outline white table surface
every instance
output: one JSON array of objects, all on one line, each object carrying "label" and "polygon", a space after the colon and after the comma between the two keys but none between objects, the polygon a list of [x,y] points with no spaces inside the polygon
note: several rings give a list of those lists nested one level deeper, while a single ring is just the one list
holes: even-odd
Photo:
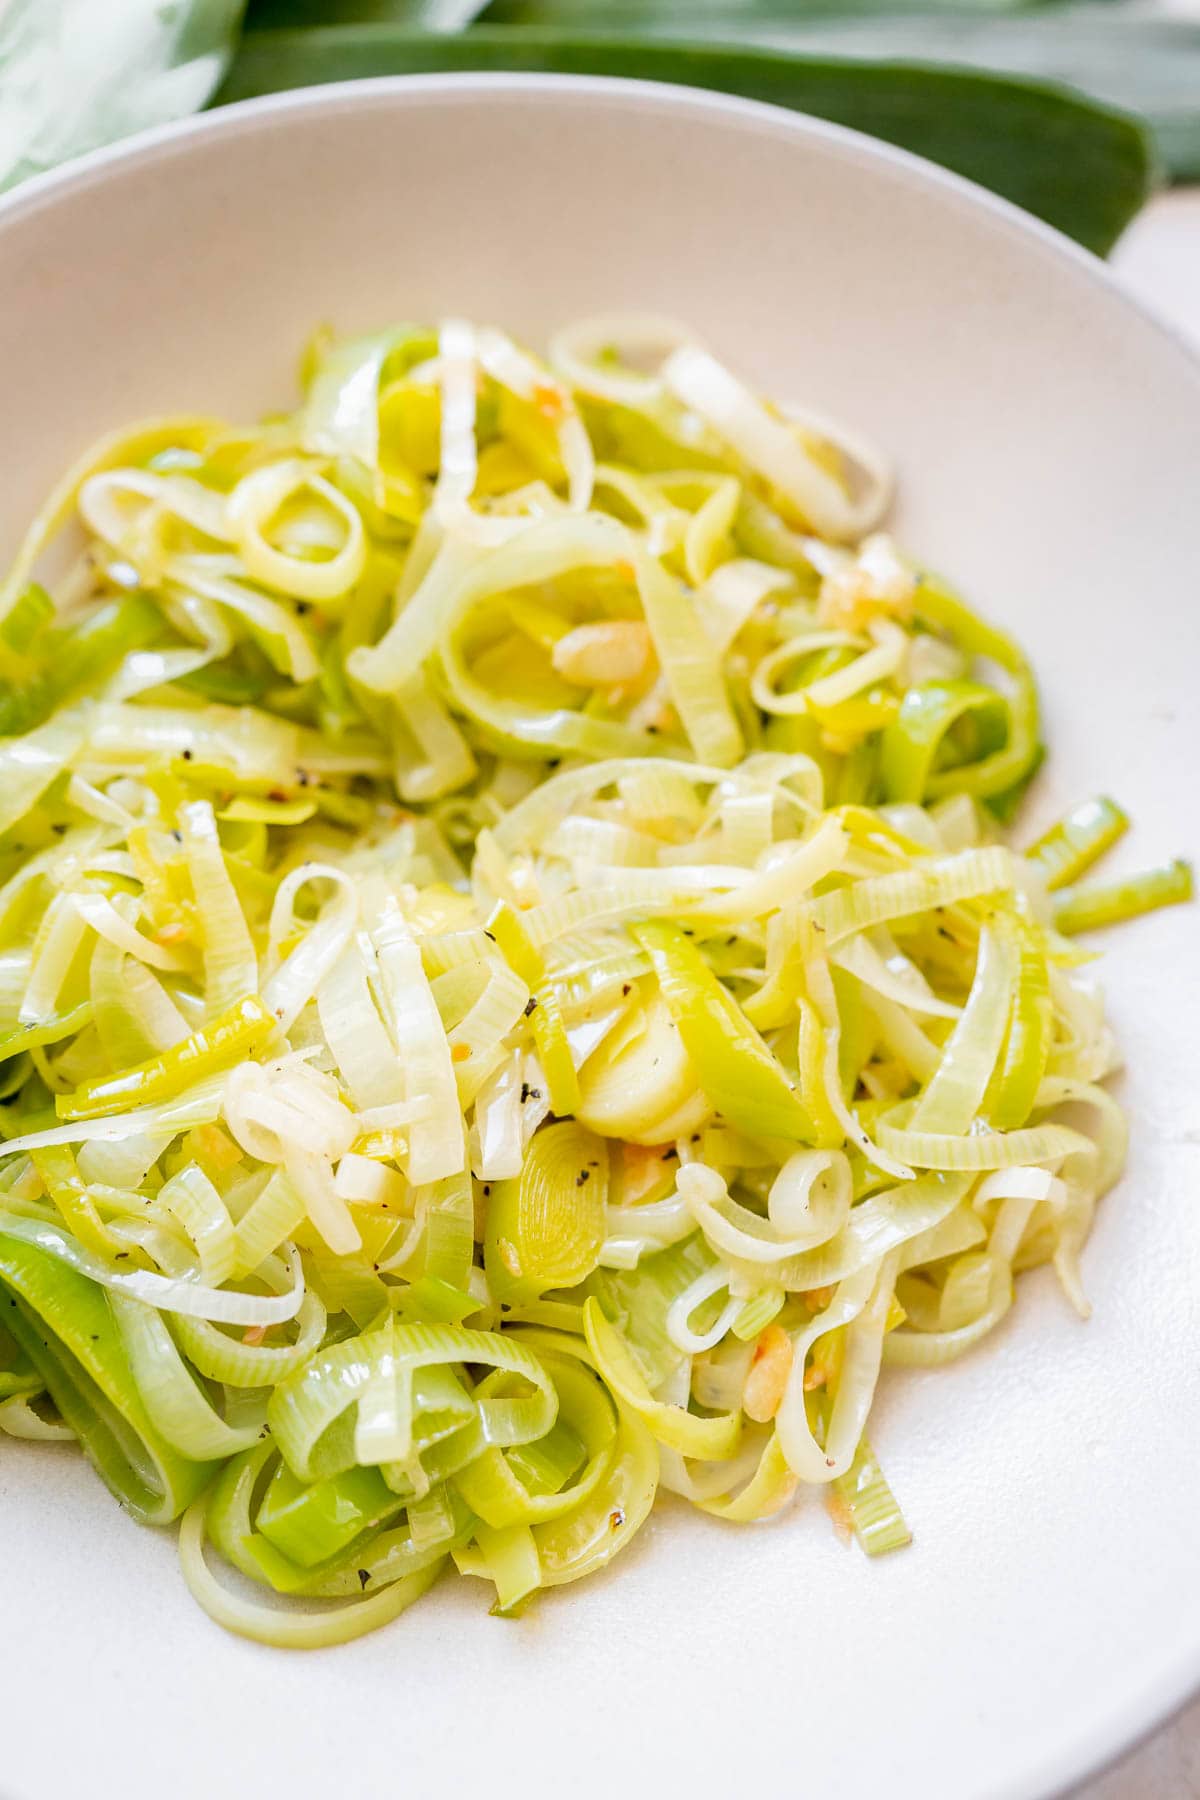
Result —
[{"label": "white table surface", "polygon": [[1200,187],[1175,190],[1157,197],[1130,227],[1111,259],[1114,267],[1140,301],[1200,346]]},{"label": "white table surface", "polygon": [[[1112,258],[1114,268],[1145,307],[1159,315],[1200,350],[1200,188],[1175,191],[1157,198],[1131,227]],[[1112,1769],[1079,1789],[1075,1800],[1200,1800],[1200,1703],[1200,1698]]]}]

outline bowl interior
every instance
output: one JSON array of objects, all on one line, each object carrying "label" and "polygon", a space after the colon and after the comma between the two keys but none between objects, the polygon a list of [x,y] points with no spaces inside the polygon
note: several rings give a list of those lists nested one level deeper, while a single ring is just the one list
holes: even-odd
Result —
[{"label": "bowl interior", "polygon": [[[1195,469],[1200,465],[1200,371],[1174,343],[1119,297],[1090,259],[968,186],[849,134],[743,103],[647,86],[514,78],[369,83],[243,108],[100,158],[16,196],[0,211],[0,365],[5,371],[3,554],[53,481],[94,436],[144,414],[201,411],[245,417],[290,402],[300,345],[322,320],[348,330],[451,310],[504,323],[534,341],[576,314],[631,308],[679,314],[764,388],[841,417],[894,452],[900,470],[899,534],[1026,642],[1044,682],[1051,759],[1030,808],[1029,826],[1072,799],[1111,790],[1137,819],[1130,861],[1151,862],[1196,845]],[[793,1769],[812,1793],[1038,1794],[1096,1762],[1172,1705],[1200,1675],[1200,1622],[1176,1596],[1195,1559],[1200,1238],[1194,1192],[1200,1117],[1189,1009],[1200,960],[1194,917],[1181,910],[1114,937],[1103,975],[1130,1067],[1122,1091],[1135,1123],[1129,1174],[1105,1203],[1084,1265],[1097,1316],[1082,1328],[1045,1278],[1027,1279],[1007,1325],[950,1371],[887,1378],[873,1438],[916,1535],[913,1550],[875,1565],[839,1546],[815,1497],[781,1523],[738,1532],[668,1505],[618,1569],[509,1623],[488,1620],[470,1583],[448,1584],[388,1634],[301,1661],[226,1639],[191,1605],[166,1538],[134,1530],[71,1455],[4,1444],[6,1616],[30,1654],[10,1664],[10,1704],[32,1726],[7,1746],[9,1792],[49,1800],[119,1766],[109,1727],[134,1684],[152,1742],[119,1764],[127,1792],[147,1795],[166,1756],[179,1794],[210,1793],[233,1759],[246,1785],[273,1792],[381,1772],[479,1778],[504,1795],[570,1776],[577,1793],[599,1793],[626,1769],[648,1788],[702,1768],[715,1788]],[[44,1670],[52,1652],[73,1696],[74,1731],[65,1742]]]}]

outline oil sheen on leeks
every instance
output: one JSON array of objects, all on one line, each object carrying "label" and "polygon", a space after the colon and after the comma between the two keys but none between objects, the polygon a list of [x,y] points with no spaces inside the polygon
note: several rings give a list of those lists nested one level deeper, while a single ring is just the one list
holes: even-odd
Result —
[{"label": "oil sheen on leeks", "polygon": [[[71,1436],[136,1519],[181,1525],[183,1574],[202,1607],[232,1631],[291,1648],[341,1642],[393,1619],[450,1569],[485,1584],[506,1616],[619,1556],[665,1488],[731,1523],[771,1517],[809,1484],[870,1555],[902,1546],[909,1532],[863,1429],[889,1364],[942,1365],[983,1339],[1013,1306],[1017,1273],[1049,1261],[1074,1307],[1086,1312],[1080,1257],[1096,1203],[1121,1169],[1125,1121],[1101,1083],[1118,1060],[1099,995],[1068,935],[1189,896],[1185,865],[1098,884],[1089,872],[1129,824],[1108,798],[1080,805],[1020,854],[1001,835],[1043,757],[1036,686],[1024,651],[880,530],[892,489],[887,459],[841,424],[766,400],[675,322],[637,317],[568,325],[543,357],[461,318],[309,346],[302,406],[257,428],[169,418],[114,435],[70,469],[29,528],[0,596],[0,1432],[34,1442]],[[52,592],[32,580],[51,551],[66,565]]]}]

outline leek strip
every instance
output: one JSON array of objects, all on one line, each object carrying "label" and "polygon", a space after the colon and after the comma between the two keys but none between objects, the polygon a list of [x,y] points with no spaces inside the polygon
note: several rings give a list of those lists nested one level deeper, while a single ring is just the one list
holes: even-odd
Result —
[{"label": "leek strip", "polygon": [[[610,758],[585,767],[560,772],[543,781],[500,820],[493,833],[498,847],[508,856],[538,846],[555,827],[608,787],[615,787],[624,780],[646,777],[645,758],[629,756]],[[723,770],[666,758],[654,765],[661,779],[675,777],[690,790],[698,786],[712,786],[727,778]]]},{"label": "leek strip", "polygon": [[[377,1526],[394,1515],[402,1503],[374,1470],[359,1471],[305,1487],[282,1466],[269,1440],[228,1461],[209,1493],[205,1525],[215,1548],[249,1580],[264,1582],[279,1593],[355,1599],[439,1562],[463,1524],[452,1511],[449,1532],[418,1550],[408,1530],[378,1531]],[[271,1461],[277,1465],[255,1512],[256,1492]]]},{"label": "leek strip", "polygon": [[418,747],[421,759],[413,761],[403,758],[397,764],[397,789],[403,799],[415,803],[432,801],[466,785],[477,773],[477,763],[466,738],[441,701],[422,677],[416,675],[395,690],[393,698],[399,716]]},{"label": "leek strip", "polygon": [[777,1433],[771,1431],[753,1474],[739,1492],[714,1498],[697,1498],[695,1503],[701,1510],[733,1523],[749,1523],[773,1516],[791,1501],[797,1486],[797,1478],[787,1463]]},{"label": "leek strip", "polygon": [[474,1203],[470,1175],[464,1170],[434,1184],[419,1196],[417,1210],[423,1221],[423,1243],[419,1278],[441,1282],[454,1289],[464,1290],[472,1274],[474,1222]]},{"label": "leek strip", "polygon": [[0,1280],[19,1300],[18,1307],[7,1309],[5,1324],[42,1377],[64,1422],[72,1429],[103,1480],[135,1517],[147,1523],[167,1523],[186,1507],[210,1478],[211,1466],[183,1458],[161,1438],[138,1396],[102,1290],[28,1243],[18,1242],[6,1231],[0,1235]]},{"label": "leek strip", "polygon": [[1109,798],[1101,796],[1075,807],[1045,832],[1026,852],[1027,857],[1040,865],[1045,873],[1047,887],[1052,891],[1073,882],[1122,837],[1129,827],[1129,819],[1119,806]]},{"label": "leek strip", "polygon": [[442,1558],[370,1595],[338,1607],[306,1612],[274,1608],[233,1595],[212,1573],[204,1557],[205,1500],[199,1500],[187,1511],[180,1529],[180,1555],[184,1578],[194,1598],[213,1620],[238,1635],[279,1648],[320,1648],[350,1641],[393,1620],[432,1586],[445,1564]]},{"label": "leek strip", "polygon": [[224,859],[212,807],[207,801],[196,801],[180,807],[179,818],[200,921],[205,975],[206,1017],[212,1021],[258,990],[258,968],[253,943]]},{"label": "leek strip", "polygon": [[65,1120],[91,1121],[134,1107],[142,1109],[183,1094],[190,1085],[234,1062],[262,1042],[272,1028],[272,1021],[257,999],[251,996],[239,1001],[205,1027],[157,1057],[112,1076],[99,1077],[58,1098],[56,1109]]},{"label": "leek strip", "polygon": [[47,591],[38,582],[31,582],[17,597],[0,622],[0,639],[6,649],[19,655],[28,653],[44,627],[53,619],[55,610],[54,603]]},{"label": "leek strip", "polygon": [[965,1135],[976,1119],[1002,1043],[1016,978],[1016,951],[1006,938],[985,927],[980,935],[975,975],[968,1001],[944,1049],[940,1065],[913,1108],[906,1128],[911,1134]]},{"label": "leek strip", "polygon": [[[932,1172],[867,1197],[852,1208],[847,1223],[829,1240],[769,1270],[773,1280],[789,1291],[805,1292],[833,1285],[859,1273],[920,1234],[932,1230],[955,1211],[970,1184],[971,1172]],[[745,1272],[761,1280],[762,1265],[746,1264]]]},{"label": "leek strip", "polygon": [[1192,900],[1194,893],[1193,873],[1190,864],[1176,859],[1171,864],[1104,884],[1065,889],[1056,897],[1053,912],[1055,928],[1066,935],[1097,929],[1137,917],[1155,909]]},{"label": "leek strip", "polygon": [[752,1135],[804,1141],[810,1139],[813,1125],[780,1064],[706,964],[695,946],[676,928],[662,921],[634,927],[633,935],[651,957],[662,992],[705,1093],[730,1123]]},{"label": "leek strip", "polygon": [[634,558],[639,594],[661,668],[697,760],[725,768],[736,762],[743,750],[742,735],[729,701],[719,654],[699,622],[694,608],[681,589],[653,558],[639,551]]},{"label": "leek strip", "polygon": [[599,1372],[620,1403],[635,1413],[659,1442],[687,1456],[715,1461],[726,1460],[734,1454],[742,1431],[741,1413],[731,1413],[704,1418],[681,1407],[655,1401],[621,1336],[605,1318],[593,1296],[584,1305],[584,1325],[587,1342]]},{"label": "leek strip", "polygon": [[304,1365],[321,1344],[326,1326],[326,1310],[317,1296],[309,1290],[304,1295],[296,1315],[297,1334],[294,1343],[286,1345],[249,1345],[232,1338],[208,1321],[175,1313],[171,1325],[183,1351],[197,1371],[210,1379],[234,1387],[257,1389],[277,1385],[282,1379]]},{"label": "leek strip", "polygon": [[476,412],[476,347],[474,329],[464,320],[450,319],[441,323],[438,334],[441,398],[439,471],[431,506],[435,514],[446,514],[466,504],[477,480]]},{"label": "leek strip", "polygon": [[926,1035],[903,1007],[874,992],[870,997],[869,1006],[878,1026],[881,1039],[891,1054],[899,1059],[918,1082],[928,1082],[940,1064],[940,1049]]},{"label": "leek strip", "polygon": [[774,1266],[831,1240],[847,1223],[851,1215],[851,1178],[848,1160],[839,1152],[798,1152],[787,1161],[771,1186],[766,1221],[731,1199],[722,1176],[698,1163],[679,1170],[678,1191],[715,1252],[739,1261]]},{"label": "leek strip", "polygon": [[498,1594],[494,1611],[500,1614],[510,1613],[541,1584],[541,1569],[536,1544],[527,1525],[517,1524],[495,1530],[481,1523],[476,1526],[475,1537],[481,1565],[479,1571],[495,1583]]},{"label": "leek strip", "polygon": [[20,737],[0,738],[0,834],[8,831],[24,818],[82,747],[87,729],[83,715],[77,710],[65,712]]},{"label": "leek strip", "polygon": [[246,623],[251,635],[260,642],[269,660],[280,674],[298,683],[310,681],[319,675],[320,666],[309,636],[300,620],[284,601],[271,598],[237,578],[244,565],[236,556],[191,554],[167,558],[162,574],[173,590],[185,597],[197,596],[218,604]]},{"label": "leek strip", "polygon": [[300,439],[305,449],[315,454],[353,456],[370,471],[378,470],[380,451],[379,401],[381,381],[385,367],[400,351],[415,362],[433,348],[433,334],[414,326],[400,325],[386,331],[333,345],[324,354],[311,382],[299,420]]},{"label": "leek strip", "polygon": [[246,1424],[235,1428],[220,1417],[195,1382],[182,1359],[160,1314],[144,1303],[113,1292],[109,1302],[134,1380],[148,1415],[164,1441],[185,1458],[199,1462],[224,1458],[247,1448],[259,1438],[266,1406]]},{"label": "leek strip", "polygon": [[878,482],[863,502],[854,505],[841,485],[814,459],[791,430],[771,414],[744,385],[707,352],[690,344],[674,351],[665,363],[662,377],[674,394],[720,433],[753,470],[784,495],[806,521],[829,537],[840,538],[863,535],[877,519],[890,495],[887,481]]},{"label": "leek strip", "polygon": [[90,969],[93,1015],[97,1032],[110,1062],[116,1065],[143,1061],[176,1045],[189,1035],[187,1021],[149,968],[102,937],[93,952]]},{"label": "leek strip", "polygon": [[53,1045],[77,1034],[91,1021],[93,1006],[91,1001],[84,1001],[53,1018],[44,1019],[35,1024],[18,1025],[9,1031],[0,1034],[0,1060],[6,1061],[33,1047]]},{"label": "leek strip", "polygon": [[1039,742],[1039,706],[1036,685],[1023,654],[1011,637],[983,621],[931,576],[925,574],[916,592],[916,610],[928,623],[949,631],[963,652],[993,660],[1008,672],[1014,688],[1007,698],[1007,736],[1003,747],[964,767],[946,769],[929,776],[928,797],[934,799],[960,791],[1000,806],[1005,794],[1020,788],[1036,769],[1041,753]]},{"label": "leek strip", "polygon": [[[246,474],[226,499],[225,518],[247,572],[253,580],[280,593],[306,601],[332,601],[344,595],[359,580],[367,560],[367,545],[361,514],[314,466],[297,457],[267,464]],[[265,529],[297,492],[307,490],[319,498],[340,521],[345,537],[336,551],[321,560],[303,559],[282,551],[269,541]],[[293,669],[295,679],[304,679],[301,671]]]},{"label": "leek strip", "polygon": [[965,679],[922,683],[906,690],[897,717],[887,726],[882,734],[880,772],[887,801],[921,803],[929,796],[940,751],[953,727],[970,715],[988,716],[1007,705],[995,689]]},{"label": "leek strip", "polygon": [[289,1031],[300,1011],[311,999],[348,944],[358,917],[357,894],[352,880],[341,870],[326,864],[308,863],[283,879],[273,902],[268,939],[272,951],[293,925],[295,895],[312,880],[332,882],[336,894],[301,941],[264,984],[262,994],[264,1007],[273,1015],[282,1031]]},{"label": "leek strip", "polygon": [[420,951],[398,912],[390,911],[373,934],[383,992],[386,999],[393,1039],[404,1044],[403,1074],[405,1098],[428,1097],[429,1114],[413,1122],[408,1133],[407,1175],[414,1184],[425,1184],[460,1172],[465,1164],[465,1143],[451,1053],[421,962]]},{"label": "leek strip", "polygon": [[94,899],[107,908],[110,904],[100,895],[89,896],[59,895],[53,902],[39,929],[32,954],[29,977],[18,1015],[19,1025],[38,1025],[53,1016],[73,960],[86,934],[87,920],[79,905],[81,899]]},{"label": "leek strip", "polygon": [[[562,1518],[531,1527],[538,1553],[543,1587],[566,1585],[605,1566],[628,1545],[652,1509],[659,1479],[659,1456],[655,1439],[635,1411],[621,1404],[617,1394],[618,1430],[606,1471],[588,1497]],[[533,1352],[570,1356],[601,1373],[591,1348],[580,1338],[523,1326],[518,1336]]]},{"label": "leek strip", "polygon": [[523,922],[506,902],[500,902],[489,917],[487,930],[517,974],[525,981],[531,991],[531,1025],[539,1056],[550,1090],[552,1107],[560,1116],[578,1112],[580,1101],[578,1078],[562,1018],[561,1006],[552,984],[546,980],[545,965]]},{"label": "leek strip", "polygon": [[283,1323],[297,1315],[304,1293],[304,1280],[298,1256],[291,1256],[292,1285],[276,1298],[208,1287],[193,1280],[162,1275],[152,1270],[115,1271],[77,1243],[75,1238],[55,1224],[31,1218],[0,1208],[0,1237],[13,1239],[43,1252],[103,1288],[144,1301],[162,1311],[185,1314],[208,1321],[256,1327]]},{"label": "leek strip", "polygon": [[139,1107],[121,1114],[77,1121],[14,1137],[3,1145],[3,1155],[8,1156],[47,1145],[98,1142],[109,1143],[132,1142],[142,1144],[153,1138],[169,1139],[187,1128],[216,1120],[221,1111],[223,1079],[208,1079],[187,1090],[177,1099],[162,1104]]},{"label": "leek strip", "polygon": [[985,1115],[997,1130],[1011,1130],[1026,1124],[1046,1071],[1054,1030],[1054,1010],[1050,993],[1046,959],[1028,931],[1018,933],[1019,969],[1004,1041],[989,1091],[984,1103]]},{"label": "leek strip", "polygon": [[907,1103],[879,1122],[878,1133],[881,1143],[894,1154],[929,1170],[977,1172],[1052,1161],[1086,1148],[1089,1141],[1070,1128],[1053,1123],[1004,1132],[985,1132],[964,1136],[914,1131],[893,1122],[894,1118],[907,1116]]},{"label": "leek strip", "polygon": [[285,1154],[284,1163],[292,1189],[303,1202],[307,1219],[331,1252],[338,1256],[350,1256],[362,1247],[362,1236],[348,1205],[336,1189],[331,1158],[309,1151],[296,1150]]},{"label": "leek strip", "polygon": [[515,588],[534,587],[582,569],[603,569],[623,554],[627,538],[616,522],[595,515],[540,521],[484,557],[451,538],[439,553],[423,582],[384,637],[370,649],[359,647],[347,660],[348,673],[374,692],[390,692],[417,673],[435,647],[439,645],[450,684],[474,715],[496,724],[486,692],[470,679],[463,661],[453,647],[453,624],[478,604]]},{"label": "leek strip", "polygon": [[587,1459],[573,1481],[554,1492],[534,1493],[515,1471],[519,1455],[529,1455],[538,1448],[535,1443],[509,1456],[497,1449],[488,1449],[454,1478],[454,1484],[468,1506],[492,1529],[539,1523],[566,1516],[590,1497],[608,1471],[617,1434],[618,1422],[615,1406],[590,1370],[571,1357],[557,1357],[539,1344],[539,1357],[552,1375],[559,1398],[560,1420],[576,1427]]},{"label": "leek strip", "polygon": [[687,908],[688,918],[714,926],[758,918],[804,897],[810,889],[841,866],[848,840],[836,820],[825,817],[809,837],[784,856],[775,856],[768,866],[756,872],[730,895],[702,901]]},{"label": "leek strip", "polygon": [[122,429],[98,441],[62,476],[29,527],[0,590],[0,619],[6,618],[17,603],[42,552],[68,518],[87,479],[105,470],[141,460],[164,446],[203,447],[221,428],[217,421],[192,415],[148,421],[133,429]]},{"label": "leek strip", "polygon": [[855,1536],[867,1555],[874,1556],[907,1546],[913,1539],[870,1445],[863,1437],[849,1469],[832,1483],[832,1492],[840,1506],[844,1508]]},{"label": "leek strip", "polygon": [[43,1418],[35,1409],[28,1394],[16,1393],[0,1401],[0,1432],[15,1438],[33,1442],[76,1442],[76,1432],[64,1423]]},{"label": "leek strip", "polygon": [[81,1179],[71,1150],[63,1145],[32,1150],[31,1158],[35,1171],[66,1224],[82,1247],[106,1264],[110,1264],[119,1248],[118,1242],[101,1220],[88,1185]]},{"label": "leek strip", "polygon": [[276,1169],[237,1222],[234,1235],[237,1268],[244,1273],[258,1269],[266,1257],[276,1250],[284,1240],[292,1237],[306,1216],[305,1203],[283,1169]]},{"label": "leek strip", "polygon": [[[741,1309],[741,1302],[729,1293],[729,1276],[719,1265],[700,1276],[675,1298],[668,1310],[666,1324],[668,1336],[684,1357],[692,1358],[704,1355],[724,1339]],[[693,1315],[710,1301],[717,1301],[723,1293],[727,1296],[711,1325],[704,1329],[696,1329],[692,1323]]]},{"label": "leek strip", "polygon": [[494,1444],[523,1443],[544,1435],[557,1415],[557,1397],[552,1383],[534,1356],[510,1338],[453,1326],[395,1325],[386,1340],[379,1332],[327,1348],[273,1389],[267,1417],[282,1454],[298,1478],[309,1480],[340,1472],[354,1463],[353,1443],[326,1434],[357,1399],[385,1356],[398,1366],[416,1369],[448,1362],[471,1362],[523,1376],[536,1391],[529,1399],[494,1398],[478,1402],[480,1418],[487,1440]]},{"label": "leek strip", "polygon": [[234,1273],[237,1263],[237,1243],[234,1227],[223,1199],[211,1180],[197,1164],[191,1163],[167,1180],[159,1191],[158,1204],[175,1218],[195,1247],[203,1280],[217,1287]]},{"label": "leek strip", "polygon": [[911,868],[896,873],[869,877],[824,896],[812,906],[813,919],[826,932],[826,945],[831,948],[858,931],[895,919],[909,917],[970,899],[1011,890],[1014,878],[1010,851],[996,846],[962,852],[957,856],[919,861]]},{"label": "leek strip", "polygon": [[576,511],[584,511],[590,504],[594,477],[594,460],[591,443],[569,394],[543,366],[518,348],[505,334],[492,328],[485,328],[476,334],[480,361],[491,378],[521,398],[534,404],[552,423],[568,485],[568,504]]},{"label": "leek strip", "polygon": [[[957,1019],[963,1009],[939,998],[916,966],[898,950],[886,932],[880,927],[876,933],[861,933],[841,942],[832,960],[837,967],[848,972],[872,991],[869,1003],[873,1005],[876,995],[907,1012],[945,1018]],[[882,953],[875,940],[877,936],[885,940],[887,954]]]},{"label": "leek strip", "polygon": [[[830,1304],[793,1338],[793,1370],[776,1417],[776,1431],[790,1467],[804,1481],[825,1485],[846,1472],[853,1462],[877,1383],[896,1274],[897,1257],[894,1251],[839,1284]],[[823,1444],[817,1443],[808,1420],[804,1380],[808,1352],[828,1331],[846,1327],[841,1369]]]},{"label": "leek strip", "polygon": [[775,1319],[785,1302],[786,1296],[784,1290],[777,1286],[770,1286],[763,1289],[760,1293],[744,1303],[731,1328],[734,1337],[744,1342],[751,1342]]},{"label": "leek strip", "polygon": [[356,1469],[334,1479],[310,1485],[300,1484],[282,1462],[276,1469],[258,1507],[254,1528],[284,1557],[309,1570],[336,1557],[364,1532],[399,1512],[400,1503],[375,1468]]},{"label": "leek strip", "polygon": [[360,1110],[400,1103],[405,1096],[405,1080],[399,1056],[382,1020],[368,986],[367,971],[360,948],[352,944],[345,949],[319,983],[316,999],[322,1028],[346,1087]]}]

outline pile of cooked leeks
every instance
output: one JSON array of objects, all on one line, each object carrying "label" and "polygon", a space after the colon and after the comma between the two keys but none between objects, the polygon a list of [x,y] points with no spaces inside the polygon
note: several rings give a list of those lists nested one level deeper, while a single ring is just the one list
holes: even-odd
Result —
[{"label": "pile of cooked leeks", "polygon": [[[1016,1273],[1048,1261],[1081,1313],[1080,1247],[1124,1156],[1125,1121],[1102,1084],[1117,1058],[1072,933],[1190,893],[1183,864],[1108,886],[1078,880],[1128,823],[1107,799],[1081,806],[1023,854],[1000,835],[1040,758],[1036,686],[1021,649],[880,533],[891,476],[878,452],[822,418],[769,405],[677,326],[639,318],[573,325],[538,359],[497,330],[455,321],[310,346],[300,410],[251,430],[199,418],[157,420],[98,445],[45,502],[0,593],[0,1423],[17,1438],[74,1439],[135,1518],[182,1524],[183,1573],[202,1606],[233,1630],[280,1645],[337,1643],[393,1618],[452,1565],[489,1583],[502,1613],[608,1563],[640,1528],[661,1485],[726,1520],[759,1520],[816,1485],[870,1553],[907,1542],[907,1529],[864,1433],[883,1364],[941,1365],[980,1341],[1012,1306]],[[34,578],[50,550],[61,568],[54,601]]]}]

